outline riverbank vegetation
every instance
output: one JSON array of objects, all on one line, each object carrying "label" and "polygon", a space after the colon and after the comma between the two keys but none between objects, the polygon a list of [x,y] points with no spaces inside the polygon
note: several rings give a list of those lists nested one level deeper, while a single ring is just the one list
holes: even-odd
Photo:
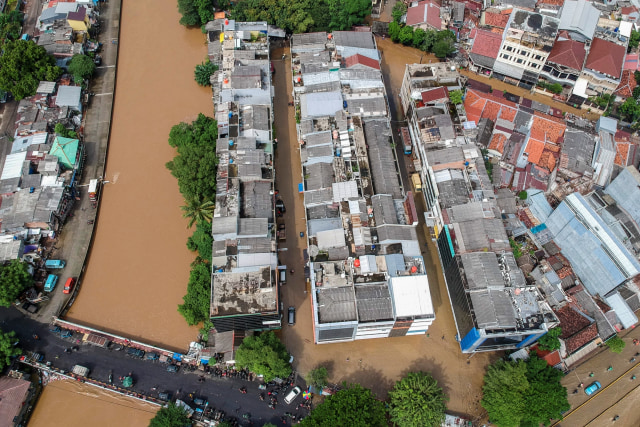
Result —
[{"label": "riverbank vegetation", "polygon": [[231,13],[232,18],[239,21],[265,21],[282,29],[289,33],[299,33],[321,31],[334,31],[351,29],[352,26],[362,24],[364,20],[371,12],[371,0],[300,0],[296,1],[286,0],[244,0],[235,4]]},{"label": "riverbank vegetation", "polygon": [[196,65],[194,75],[195,73],[195,81],[201,86],[210,86],[211,84],[210,77],[218,70],[218,66],[214,64],[207,58],[206,61],[201,64]]},{"label": "riverbank vegetation", "polygon": [[190,27],[199,27],[205,24],[209,21],[213,19],[215,8],[215,0],[177,0],[179,13],[183,16],[180,20],[180,24]]},{"label": "riverbank vegetation", "polygon": [[55,58],[47,53],[44,47],[38,45],[30,41],[20,40],[6,42],[3,47],[3,53],[0,57],[0,89],[11,93],[17,101],[35,94],[40,81],[56,81],[58,77],[62,74],[62,68],[55,66]]},{"label": "riverbank vegetation", "polygon": [[0,329],[0,371],[11,364],[11,359],[22,354],[22,350],[17,347],[18,340],[14,331],[5,332]]},{"label": "riverbank vegetation", "polygon": [[33,285],[33,276],[28,271],[27,264],[17,259],[0,266],[0,306],[9,307],[13,304],[22,292]]},{"label": "riverbank vegetation", "polygon": [[178,310],[190,326],[209,319],[211,268],[210,262],[212,253],[211,220],[213,213],[216,191],[215,182],[218,160],[216,153],[217,129],[217,121],[200,113],[198,118],[191,123],[181,123],[172,127],[169,137],[169,144],[177,150],[176,157],[165,165],[178,180],[179,189],[184,198],[186,205],[182,206],[183,216],[189,219],[188,227],[197,226],[194,232],[187,242],[187,247],[192,251],[197,250],[199,255],[191,265],[191,270],[186,294],[183,298],[183,304],[178,305]]},{"label": "riverbank vegetation", "polygon": [[264,376],[264,381],[268,382],[277,377],[282,378],[287,378],[291,373],[291,367],[289,363],[289,355],[285,347],[272,330],[258,335],[249,336],[245,337],[242,343],[236,352],[235,356],[236,366],[242,369],[248,368],[252,372]]},{"label": "riverbank vegetation", "polygon": [[500,360],[489,367],[484,377],[483,396],[481,404],[488,413],[490,422],[502,426],[535,425],[548,425],[551,419],[562,419],[562,413],[570,408],[568,401],[566,388],[561,385],[562,372],[549,366],[546,362],[534,355],[527,361],[510,361]]}]

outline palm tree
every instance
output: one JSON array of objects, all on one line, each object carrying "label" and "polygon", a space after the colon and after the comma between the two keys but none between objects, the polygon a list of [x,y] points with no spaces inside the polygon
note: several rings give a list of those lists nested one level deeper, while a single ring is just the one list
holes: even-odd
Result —
[{"label": "palm tree", "polygon": [[203,201],[199,199],[189,199],[186,206],[181,206],[184,218],[189,218],[189,222],[186,228],[191,228],[195,222],[206,222],[211,223],[215,206],[215,202],[207,200]]}]

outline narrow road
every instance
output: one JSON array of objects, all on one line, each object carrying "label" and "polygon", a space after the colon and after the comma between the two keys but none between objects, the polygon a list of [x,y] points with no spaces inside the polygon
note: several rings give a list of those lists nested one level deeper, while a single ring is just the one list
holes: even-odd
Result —
[{"label": "narrow road", "polygon": [[[113,375],[114,385],[122,386],[119,378],[131,373],[134,380],[132,391],[155,397],[161,392],[169,392],[173,398],[178,398],[190,404],[196,396],[206,398],[212,407],[223,410],[227,415],[240,418],[240,425],[249,425],[248,421],[241,419],[242,413],[251,412],[251,421],[257,425],[270,422],[279,426],[285,425],[279,419],[287,412],[304,416],[307,410],[296,408],[302,401],[301,396],[289,406],[283,402],[285,391],[277,396],[278,400],[275,410],[268,408],[267,401],[259,401],[258,381],[252,382],[235,378],[221,378],[205,375],[205,382],[199,382],[197,378],[205,373],[200,371],[171,373],[167,371],[167,364],[132,358],[124,350],[118,351],[104,349],[89,345],[80,344],[82,336],[76,333],[72,338],[63,339],[49,331],[51,326],[24,317],[14,308],[1,308],[0,313],[0,328],[5,331],[15,330],[20,342],[19,346],[26,351],[36,351],[44,355],[44,362],[51,362],[54,367],[70,372],[74,365],[79,364],[90,369],[90,378],[107,383],[111,371]],[[80,348],[77,352],[65,353],[65,349],[76,345]],[[247,394],[243,394],[238,390],[242,386],[247,387]],[[296,384],[303,389],[306,385],[300,379]],[[34,334],[39,336],[38,341],[33,338]]]}]

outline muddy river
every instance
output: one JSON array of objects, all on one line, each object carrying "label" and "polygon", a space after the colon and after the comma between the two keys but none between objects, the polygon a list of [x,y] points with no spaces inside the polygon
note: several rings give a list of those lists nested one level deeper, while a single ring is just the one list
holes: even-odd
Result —
[{"label": "muddy river", "polygon": [[176,309],[186,291],[190,264],[195,257],[184,245],[190,233],[179,208],[183,203],[176,181],[165,167],[165,163],[173,158],[174,151],[167,143],[170,127],[182,121],[193,121],[201,111],[210,116],[213,112],[210,89],[199,87],[194,80],[194,67],[206,57],[205,37],[199,29],[188,30],[181,26],[175,0],[123,1],[114,114],[108,154],[106,177],[111,183],[105,185],[94,243],[80,294],[68,315],[69,319],[184,352],[197,333],[197,328],[189,327]]},{"label": "muddy river", "polygon": [[46,427],[55,426],[78,427],[93,426],[134,427],[146,426],[159,408],[158,406],[147,403],[96,388],[90,385],[70,380],[55,381],[47,385],[39,399],[29,422],[29,427]]}]

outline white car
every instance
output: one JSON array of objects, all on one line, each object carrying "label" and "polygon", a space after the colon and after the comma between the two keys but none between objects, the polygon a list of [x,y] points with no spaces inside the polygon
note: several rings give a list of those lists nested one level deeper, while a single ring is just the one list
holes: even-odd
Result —
[{"label": "white car", "polygon": [[288,393],[284,399],[285,403],[288,404],[292,403],[297,397],[301,392],[300,388],[296,386]]}]

